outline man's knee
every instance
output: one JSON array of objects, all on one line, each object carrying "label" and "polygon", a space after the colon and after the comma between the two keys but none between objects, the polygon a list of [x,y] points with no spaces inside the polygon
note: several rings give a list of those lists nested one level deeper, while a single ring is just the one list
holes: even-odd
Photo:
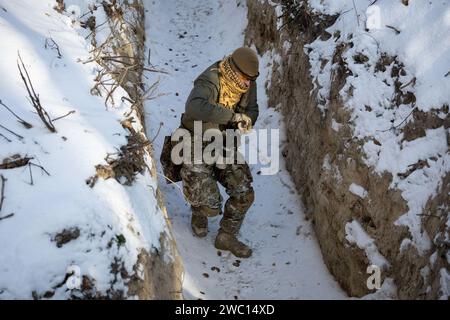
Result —
[{"label": "man's knee", "polygon": [[250,208],[253,203],[255,198],[255,194],[254,189],[250,186],[244,190],[240,190],[239,192],[233,192],[230,196],[230,203],[229,203],[233,209],[233,211],[236,210],[237,212],[244,213]]},{"label": "man's knee", "polygon": [[216,208],[213,208],[205,205],[201,205],[199,206],[192,206],[192,208],[193,212],[206,217],[213,217],[218,215],[222,212],[221,211],[220,207]]},{"label": "man's knee", "polygon": [[254,190],[250,185],[250,188],[246,191],[245,192],[244,198],[244,202],[247,207],[247,210],[253,203],[255,198],[255,194]]}]

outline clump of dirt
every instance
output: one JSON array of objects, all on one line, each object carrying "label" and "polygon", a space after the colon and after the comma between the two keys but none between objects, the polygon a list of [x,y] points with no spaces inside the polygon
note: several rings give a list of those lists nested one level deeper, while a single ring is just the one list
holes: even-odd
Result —
[{"label": "clump of dirt", "polygon": [[54,235],[52,239],[52,241],[56,242],[56,247],[60,248],[64,245],[76,239],[80,236],[80,229],[77,227],[72,227],[68,229],[64,229],[60,232]]},{"label": "clump of dirt", "polygon": [[[450,118],[448,108],[445,104],[441,109],[437,110],[432,110],[429,112],[425,112],[415,109],[412,115],[412,121],[407,122],[407,124],[403,127],[403,131],[404,135],[403,140],[410,141],[417,139],[426,135],[426,129],[434,129],[438,128],[442,126],[446,129],[450,128]],[[440,113],[448,115],[444,118],[438,116],[439,112]]]}]

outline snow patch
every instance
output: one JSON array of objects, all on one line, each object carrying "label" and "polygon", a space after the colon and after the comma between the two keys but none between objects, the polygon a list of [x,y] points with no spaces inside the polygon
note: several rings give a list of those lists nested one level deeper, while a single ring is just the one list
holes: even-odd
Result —
[{"label": "snow patch", "polygon": [[365,198],[367,196],[368,192],[361,186],[357,184],[353,183],[349,186],[349,191],[361,198]]},{"label": "snow patch", "polygon": [[365,251],[366,255],[369,260],[371,264],[375,265],[382,269],[386,269],[390,265],[386,259],[380,254],[373,239],[368,235],[358,221],[353,220],[345,225],[346,239],[349,243],[354,244],[359,248]]}]

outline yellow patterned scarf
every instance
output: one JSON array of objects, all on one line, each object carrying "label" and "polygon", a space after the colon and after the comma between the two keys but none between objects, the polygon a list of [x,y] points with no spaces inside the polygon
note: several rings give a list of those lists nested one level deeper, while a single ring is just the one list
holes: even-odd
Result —
[{"label": "yellow patterned scarf", "polygon": [[230,64],[230,56],[220,62],[219,66],[220,76],[219,75],[220,84],[219,103],[224,106],[230,109],[234,109],[237,104],[240,100],[243,93],[247,92],[249,88],[245,83],[241,82],[239,78],[235,72],[232,68]]}]

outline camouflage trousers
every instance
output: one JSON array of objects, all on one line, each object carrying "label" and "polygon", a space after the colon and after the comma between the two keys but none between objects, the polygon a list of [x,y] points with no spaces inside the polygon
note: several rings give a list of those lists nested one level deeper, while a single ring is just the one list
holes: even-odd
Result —
[{"label": "camouflage trousers", "polygon": [[183,164],[180,173],[183,184],[183,191],[192,208],[192,213],[208,217],[215,216],[221,213],[222,199],[217,182],[224,186],[229,197],[225,204],[223,217],[220,223],[221,229],[228,233],[235,234],[239,231],[247,211],[254,201],[254,191],[251,184],[253,180],[248,164],[228,164],[221,166],[214,165],[203,164]]}]

